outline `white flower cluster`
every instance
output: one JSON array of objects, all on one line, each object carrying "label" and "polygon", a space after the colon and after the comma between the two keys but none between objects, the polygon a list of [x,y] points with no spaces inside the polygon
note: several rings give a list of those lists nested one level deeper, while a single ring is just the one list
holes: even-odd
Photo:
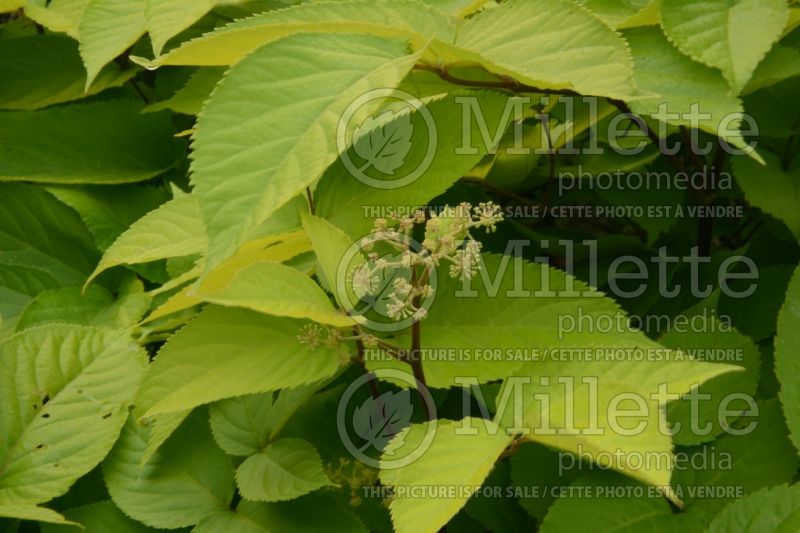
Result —
[{"label": "white flower cluster", "polygon": [[[430,282],[436,279],[436,268],[444,262],[449,264],[449,275],[454,278],[468,279],[479,273],[482,245],[470,235],[472,230],[482,228],[491,233],[503,219],[501,208],[493,203],[481,203],[476,206],[464,202],[455,207],[446,206],[438,213],[432,213],[429,219],[421,209],[409,217],[391,216],[375,220],[373,232],[359,243],[359,249],[367,254],[358,256],[364,260],[353,269],[351,274],[352,290],[357,298],[381,297],[384,315],[396,322],[409,320],[415,323],[425,318],[428,305],[432,300],[435,289]],[[352,336],[347,336],[333,328],[310,324],[301,329],[297,337],[300,343],[313,350],[323,347],[340,351],[343,363],[351,358],[342,347],[346,341],[358,341],[366,349],[382,348],[400,353],[401,349],[357,327]],[[424,237],[421,245],[412,238],[415,229],[421,230],[424,224]]]},{"label": "white flower cluster", "polygon": [[[418,211],[409,217],[389,217],[375,220],[373,234],[361,241],[362,249],[368,252],[367,261],[354,270],[352,278],[353,289],[357,297],[375,296],[382,288],[381,280],[392,279],[386,310],[389,319],[402,320],[412,317],[416,321],[425,317],[427,311],[418,304],[432,294],[433,290],[429,283],[430,276],[435,274],[434,269],[444,261],[449,263],[449,275],[454,278],[471,278],[480,270],[481,244],[471,236],[470,230],[484,228],[488,232],[495,232],[497,223],[504,219],[500,207],[492,203],[481,203],[475,206],[465,202],[454,207],[446,206],[438,213],[433,213],[427,221],[424,212]],[[414,246],[411,236],[416,226],[424,223],[425,234],[422,244]],[[393,260],[387,260],[376,253],[375,249],[390,250],[394,255]],[[397,272],[412,273],[404,277]]]},{"label": "white flower cluster", "polygon": [[445,206],[441,213],[432,215],[426,224],[426,232],[423,247],[431,252],[431,258],[437,267],[442,260],[450,263],[449,275],[454,278],[472,278],[479,270],[482,246],[480,242],[474,239],[470,233],[472,229],[485,228],[488,233],[496,231],[496,225],[503,220],[503,215],[499,206],[490,202],[481,203],[474,207],[468,203],[464,202],[455,207]]}]

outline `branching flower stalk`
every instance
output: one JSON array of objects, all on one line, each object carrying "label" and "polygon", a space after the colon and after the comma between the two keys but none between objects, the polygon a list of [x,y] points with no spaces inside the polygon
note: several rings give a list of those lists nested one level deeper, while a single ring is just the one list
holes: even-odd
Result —
[{"label": "branching flower stalk", "polygon": [[[477,273],[480,265],[481,244],[469,232],[474,229],[484,228],[489,232],[495,231],[497,225],[503,218],[500,207],[490,202],[474,206],[465,202],[455,207],[445,206],[439,213],[433,212],[427,220],[423,211],[418,211],[411,217],[389,217],[375,220],[373,233],[362,240],[361,245],[369,254],[366,262],[356,269],[353,275],[353,289],[359,298],[379,296],[381,279],[391,279],[391,291],[387,297],[386,315],[391,319],[398,321],[413,317],[415,323],[425,318],[427,311],[420,303],[430,298],[435,290],[429,282],[434,270],[442,264],[448,264],[450,277],[469,279]],[[388,261],[372,250],[383,244],[387,245],[399,253],[399,259]],[[422,223],[425,228],[425,236],[421,246],[411,238],[413,230]],[[401,271],[409,272],[408,276],[397,275]]]},{"label": "branching flower stalk", "polygon": [[[492,202],[480,203],[476,206],[465,202],[454,207],[445,206],[439,212],[432,211],[428,217],[423,210],[418,210],[411,216],[401,216],[390,213],[388,217],[375,220],[372,233],[360,241],[361,248],[365,253],[364,262],[354,269],[351,275],[352,288],[356,297],[362,300],[372,299],[382,304],[382,315],[394,322],[408,321],[411,332],[411,348],[403,348],[377,336],[366,326],[356,326],[353,335],[343,335],[336,329],[312,324],[305,326],[298,335],[298,340],[312,351],[322,346],[338,350],[344,341],[355,341],[368,350],[379,349],[396,359],[409,364],[420,384],[426,386],[421,357],[421,322],[427,315],[427,309],[435,294],[436,269],[445,265],[450,278],[470,279],[478,273],[481,265],[481,243],[472,236],[472,230],[485,229],[487,233],[495,232],[497,224],[503,220],[502,209]],[[424,226],[424,238],[421,244],[413,239],[414,230]],[[355,360],[352,356],[342,354],[343,363]],[[391,256],[380,254],[388,250]]]}]

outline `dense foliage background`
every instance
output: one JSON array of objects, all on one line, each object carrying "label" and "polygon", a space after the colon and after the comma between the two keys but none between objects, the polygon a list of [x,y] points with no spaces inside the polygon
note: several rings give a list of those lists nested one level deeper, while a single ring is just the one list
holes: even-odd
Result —
[{"label": "dense foliage background", "polygon": [[800,488],[796,485],[800,439],[800,208],[800,29],[800,4],[785,0],[297,0],[0,0],[0,531],[190,531],[202,532],[642,531],[800,531]]}]

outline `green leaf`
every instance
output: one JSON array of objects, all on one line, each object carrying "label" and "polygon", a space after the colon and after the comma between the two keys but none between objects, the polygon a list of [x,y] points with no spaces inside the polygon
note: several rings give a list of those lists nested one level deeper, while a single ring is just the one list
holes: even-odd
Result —
[{"label": "green leaf", "polygon": [[[215,291],[223,289],[241,270],[260,261],[286,262],[309,251],[311,247],[310,242],[302,230],[298,230],[256,239],[246,242],[237,253],[204,275],[192,285],[187,286],[168,300],[148,317],[148,321],[201,304],[203,300],[194,293],[198,290]],[[197,267],[199,272],[202,268],[202,264]]]},{"label": "green leaf", "polygon": [[125,426],[119,440],[103,464],[103,471],[107,486],[114,502],[125,514],[149,526],[170,529],[194,525],[214,511],[227,509],[234,494],[233,470],[229,458],[217,447],[212,438],[205,412],[201,410],[191,415],[160,449],[144,464],[140,463],[146,447],[147,431],[131,417]]},{"label": "green leaf", "polygon": [[[789,10],[789,14],[785,30],[785,33],[788,34],[795,29],[800,25],[800,7],[796,5],[791,5]],[[796,4],[796,2],[790,2],[790,4]]]},{"label": "green leaf", "polygon": [[709,533],[723,533],[731,531],[768,531],[786,533],[800,529],[800,485],[782,485],[769,489],[764,489],[742,499],[735,501],[723,510],[711,524],[707,531]]},{"label": "green leaf", "polygon": [[150,35],[154,54],[159,56],[168,40],[193,24],[213,8],[218,0],[144,0],[144,11],[146,22],[146,28]]},{"label": "green leaf", "polygon": [[[697,388],[698,395],[711,395],[696,406],[694,412],[690,400],[677,400],[670,403],[667,409],[667,418],[671,424],[680,423],[681,427],[673,436],[673,442],[682,445],[691,445],[712,440],[726,429],[720,422],[718,414],[724,405],[728,409],[736,409],[743,405],[741,401],[728,403],[725,399],[731,394],[742,394],[752,397],[756,391],[759,377],[760,359],[758,348],[752,340],[735,330],[724,331],[721,323],[713,317],[702,330],[681,332],[670,332],[660,339],[662,345],[694,356],[701,360],[739,365],[744,368],[744,372],[727,373],[710,380]],[[692,429],[692,422],[699,428],[699,433]],[[714,353],[721,354],[720,359],[714,359]],[[692,316],[691,311],[684,314],[688,317]]]},{"label": "green leaf", "polygon": [[320,274],[325,277],[326,284],[330,284],[334,281],[341,262],[347,251],[353,243],[352,239],[336,226],[324,219],[313,215],[303,214],[302,218],[303,226],[310,239],[321,270]]},{"label": "green leaf", "polygon": [[17,325],[18,331],[37,325],[48,323],[65,323],[104,327],[123,330],[136,324],[147,310],[150,299],[145,293],[141,282],[135,278],[130,278],[122,287],[117,298],[101,286],[90,286],[84,291],[79,287],[68,287],[44,291],[31,300],[20,315]]},{"label": "green leaf", "polygon": [[212,291],[199,290],[197,295],[205,301],[221,305],[247,308],[262,313],[277,316],[309,319],[319,323],[342,328],[355,326],[356,321],[340,312],[334,307],[325,292],[308,276],[293,268],[279,263],[262,261],[246,267],[234,276],[228,285],[220,290]]},{"label": "green leaf", "polygon": [[[653,488],[648,488],[611,472],[596,472],[582,477],[575,482],[576,487],[586,487],[593,492],[576,490],[557,499],[542,524],[542,532],[564,531],[566,524],[596,530],[635,533],[645,528],[659,532],[705,531],[708,525],[724,506],[739,495],[745,495],[765,487],[783,483],[792,478],[797,465],[797,459],[786,435],[786,429],[776,400],[759,403],[759,415],[745,423],[757,422],[755,429],[748,433],[739,435],[724,435],[708,445],[677,450],[682,456],[682,467],[676,470],[672,482],[675,492],[686,501],[683,513],[675,513]],[[581,469],[576,466],[569,471],[580,473]],[[569,463],[558,461],[560,469]],[[582,469],[592,468],[584,463]]]},{"label": "green leaf", "polygon": [[[526,352],[537,349],[543,359],[551,351],[565,346],[625,349],[654,349],[662,347],[639,333],[631,331],[603,333],[578,330],[564,333],[565,316],[577,316],[578,312],[587,317],[615,316],[623,312],[615,302],[600,295],[597,291],[555,269],[508,255],[486,254],[479,274],[465,286],[460,279],[451,279],[445,266],[438,269],[436,295],[423,326],[422,347],[432,354],[442,350],[462,350],[473,357],[450,360],[446,358],[422,356],[428,385],[435,388],[455,387],[457,376],[477,376],[482,383],[505,378],[524,365]],[[500,350],[503,356],[497,360],[490,356],[477,359],[478,350]],[[555,292],[574,291],[574,296],[531,296],[548,290]]]},{"label": "green leaf", "polygon": [[[647,488],[639,484],[635,484],[619,475],[607,473],[595,473],[580,478],[574,485],[585,488],[587,496],[581,496],[580,491],[568,492],[562,497],[558,497],[541,524],[541,533],[556,533],[572,528],[630,533],[645,531],[656,533],[679,533],[683,531],[702,531],[702,527],[692,521],[686,521],[682,515],[675,515],[667,501],[662,498],[654,497],[635,498],[631,497],[615,497],[614,489],[628,490],[631,486],[648,494]],[[685,522],[683,528],[676,526],[678,521]]]},{"label": "green leaf", "polygon": [[53,289],[59,286],[59,282],[49,273],[41,269],[22,266],[0,264],[0,321],[0,338],[4,337],[4,332],[12,332],[15,328],[15,322],[20,314],[35,296],[48,289]]},{"label": "green leaf", "polygon": [[[319,268],[317,273],[325,287],[333,293],[339,305],[348,310],[352,307],[353,298],[348,298],[347,294],[340,294],[340,289],[338,285],[339,269],[343,267],[343,262],[346,258],[348,252],[353,245],[352,241],[343,231],[326,220],[312,215],[303,214],[302,219],[304,228],[310,239],[317,258]],[[363,257],[358,252],[347,266],[351,271],[363,262]],[[341,290],[352,290],[349,286]]]},{"label": "green leaf", "polygon": [[217,443],[227,454],[235,456],[249,456],[260,452],[268,443],[272,425],[270,415],[273,405],[273,392],[234,397],[213,403],[210,407],[210,421],[212,432]]},{"label": "green leaf", "polygon": [[0,517],[8,517],[23,520],[29,520],[48,523],[61,524],[75,524],[69,521],[65,517],[53,510],[33,505],[21,504],[15,504],[0,504]]},{"label": "green leaf", "polygon": [[74,481],[94,468],[110,450],[127,416],[128,407],[146,367],[146,356],[142,350],[119,332],[69,325],[56,325],[33,328],[9,338],[0,345],[0,373],[3,409],[0,418],[0,503],[41,503],[64,493]]},{"label": "green leaf", "polygon": [[350,0],[296,6],[285,9],[268,12],[239,20],[185,43],[161,57],[149,62],[140,58],[134,60],[148,66],[173,65],[226,66],[234,64],[263,45],[297,33],[327,32],[334,33],[363,33],[386,37],[408,37],[418,49],[432,36],[448,42],[453,39],[455,31],[451,20],[439,11],[414,0]]},{"label": "green leaf", "polygon": [[[461,514],[465,514],[479,522],[489,531],[497,531],[505,533],[528,533],[536,526],[534,521],[519,504],[517,500],[512,494],[512,483],[510,477],[510,463],[502,460],[497,462],[494,468],[484,482],[484,487],[492,487],[492,497],[473,496],[466,504]],[[452,521],[447,527],[455,527]],[[497,491],[506,491],[503,495],[498,497],[501,493]]]},{"label": "green leaf", "polygon": [[274,390],[306,384],[333,375],[338,367],[338,356],[333,350],[322,347],[310,352],[298,341],[297,336],[304,322],[258,314],[252,311],[232,308],[210,307],[179,332],[162,348],[142,386],[137,404],[151,405],[144,416],[184,410],[225,398]]},{"label": "green leaf", "polygon": [[753,283],[753,279],[735,279],[730,281],[729,285],[733,291],[723,292],[720,296],[717,308],[720,316],[729,316],[732,324],[741,332],[751,337],[754,341],[759,342],[769,339],[776,332],[777,320],[781,305],[794,270],[793,265],[782,264],[777,266],[759,267],[758,272],[758,283],[754,284],[755,291],[747,297],[741,297],[742,292],[748,289]]},{"label": "green leaf", "polygon": [[[624,35],[630,46],[635,65],[634,74],[636,83],[640,90],[659,95],[631,101],[630,106],[635,113],[649,117],[657,114],[670,124],[692,127],[690,120],[683,116],[691,113],[693,104],[697,106],[698,117],[696,127],[715,135],[719,135],[730,143],[739,146],[742,142],[738,119],[731,122],[728,128],[730,132],[721,131],[721,123],[725,117],[743,111],[741,103],[735,96],[730,95],[729,87],[721,75],[711,68],[695,63],[672,46],[657,28],[641,28],[626,31]],[[659,104],[666,104],[666,113],[678,115],[669,117],[659,111]],[[706,118],[702,114],[711,115]]]},{"label": "green leaf", "polygon": [[[229,398],[215,402],[210,407],[210,421],[214,438],[219,446],[230,455],[239,456],[248,456],[259,452],[281,430],[293,413],[309,399],[320,385],[317,381],[310,384],[282,390],[276,400],[273,400],[273,392],[240,396]],[[143,460],[148,461],[151,456],[178,427],[191,411],[186,411],[157,415],[148,419],[149,437]],[[142,397],[137,407],[140,412],[145,412],[161,398],[155,396]]]},{"label": "green leaf", "polygon": [[800,200],[800,159],[796,159],[786,169],[779,158],[770,152],[762,151],[766,166],[760,164],[750,158],[738,157],[733,160],[733,168],[736,179],[743,190],[749,203],[753,205],[783,221],[797,238],[800,239],[800,214],[796,208],[797,204]]},{"label": "green leaf", "polygon": [[213,403],[210,407],[210,421],[215,440],[228,454],[236,456],[247,456],[259,453],[280,430],[292,414],[307,400],[311,397],[317,387],[317,383],[280,391],[277,399],[273,401],[273,392],[235,397]]},{"label": "green leaf", "polygon": [[24,4],[26,0],[0,0],[0,13],[13,12],[21,8]]},{"label": "green leaf", "polygon": [[655,0],[628,0],[624,1],[614,0],[578,0],[581,4],[591,11],[612,28],[618,28],[653,4]]},{"label": "green leaf", "polygon": [[[469,56],[459,59],[476,61],[495,74],[511,76],[521,82],[545,89],[569,89],[585,94],[625,99],[637,94],[633,79],[633,62],[623,39],[585,9],[568,0],[510,0],[495,8],[485,10],[471,18],[459,31],[455,44],[457,48],[467,52]],[[454,50],[454,57],[445,60],[459,60],[458,52]],[[568,34],[570,39],[562,38]]]},{"label": "green leaf", "polygon": [[[383,484],[393,486],[396,492],[389,507],[396,533],[419,533],[439,531],[469,499],[470,493],[480,486],[511,439],[502,429],[488,421],[489,430],[484,428],[478,435],[461,435],[456,432],[460,422],[440,419],[433,430],[429,428],[430,422],[410,426],[397,435],[388,446],[392,451],[391,456],[385,451],[382,461],[380,477]],[[419,458],[400,468],[385,469],[383,461],[396,461],[399,455],[411,454],[424,439],[428,431],[435,432],[430,446]],[[415,487],[445,488],[454,491],[456,497],[435,497],[416,498],[409,496]]]},{"label": "green leaf", "polygon": [[800,270],[796,270],[790,283],[783,306],[779,314],[777,334],[775,338],[775,371],[781,386],[780,397],[789,428],[792,441],[797,449],[800,450],[800,385],[796,379],[800,370],[800,363],[797,356],[800,345],[800,332],[797,327],[800,314]]},{"label": "green leaf", "polygon": [[46,290],[82,284],[91,269],[90,265],[97,261],[97,254],[91,241],[91,237],[77,214],[40,188],[19,184],[0,184],[0,194],[5,200],[0,207],[0,295],[1,336],[14,330],[16,319],[33,298]]},{"label": "green leaf", "polygon": [[[110,500],[70,509],[63,513],[67,518],[82,526],[87,533],[101,533],[105,532],[124,533],[151,533],[155,530],[136,522],[124,514]],[[56,525],[42,525],[42,533],[77,533],[75,527]]]},{"label": "green leaf", "polygon": [[[176,158],[175,141],[172,136],[173,130],[166,113],[141,116],[141,104],[129,99],[82,104],[78,104],[35,111],[0,112],[4,127],[0,132],[0,144],[6,149],[0,164],[0,181],[28,181],[67,184],[114,184],[141,181],[154,177],[173,166]],[[47,150],[47,158],[41,157],[42,150]],[[48,132],[43,139],[42,131]]]},{"label": "green leaf", "polygon": [[351,512],[330,495],[315,493],[288,502],[266,503],[241,501],[235,512],[230,511],[220,512],[210,516],[204,520],[195,528],[194,533],[216,533],[222,531],[229,531],[239,533],[277,533],[287,531],[301,531],[305,533],[328,533],[332,531],[339,533],[367,533],[367,530]]},{"label": "green leaf", "polygon": [[[529,363],[515,375],[531,377],[531,386],[522,385],[524,408],[520,427],[531,429],[531,440],[587,458],[607,469],[612,468],[642,482],[658,487],[668,498],[677,499],[668,489],[672,464],[653,461],[632,468],[629,458],[645,454],[669,454],[672,449],[671,437],[661,429],[665,426],[663,408],[667,399],[658,396],[662,387],[671,395],[688,393],[691,388],[719,375],[737,369],[729,365],[696,362],[674,352],[669,355],[648,349],[643,360],[621,358],[620,362],[601,361],[541,362]],[[639,410],[632,420],[621,405],[633,406],[634,396]],[[503,418],[504,427],[517,427],[518,421],[512,422],[513,411]],[[564,384],[563,379],[574,386],[574,392],[566,393]],[[596,409],[572,408],[592,404]],[[546,407],[537,398],[548,398]]]},{"label": "green leaf", "polygon": [[322,462],[317,452],[311,444],[301,439],[279,439],[267,445],[260,453],[249,456],[239,467],[236,473],[237,484],[244,498],[249,500],[269,502],[291,500],[320,488],[332,484],[322,470]]},{"label": "green leaf", "polygon": [[209,96],[224,74],[225,68],[208,67],[200,68],[192,74],[186,84],[168,99],[148,106],[144,111],[153,112],[168,109],[188,115],[198,115]]},{"label": "green leaf", "polygon": [[[690,510],[695,506],[698,512],[713,516],[728,502],[734,499],[736,494],[748,494],[763,488],[792,481],[798,465],[798,457],[789,437],[778,399],[757,402],[758,414],[744,417],[731,425],[737,433],[724,434],[707,445],[690,448],[679,448],[678,452],[688,459],[681,468],[675,470],[672,484],[682,497]],[[721,491],[722,496],[712,497],[691,491],[692,487],[729,487],[731,491]],[[715,464],[702,462],[702,458],[713,454],[720,460]]]},{"label": "green leaf", "polygon": [[[458,376],[474,376],[481,383],[512,376],[531,377],[530,385],[520,385],[525,399],[524,427],[534,429],[532,439],[552,447],[574,452],[580,445],[586,453],[621,450],[629,452],[644,449],[671,450],[670,438],[658,430],[664,400],[657,402],[651,398],[661,383],[667,384],[671,393],[684,394],[694,385],[736,368],[729,365],[694,362],[684,355],[668,351],[639,332],[628,329],[606,333],[582,328],[570,328],[568,318],[597,321],[604,317],[620,316],[621,310],[612,302],[576,280],[570,290],[577,291],[575,296],[531,296],[543,291],[564,292],[573,281],[562,272],[511,258],[488,255],[483,266],[487,279],[480,275],[466,289],[458,282],[440,273],[436,298],[423,325],[422,358],[428,385],[432,387],[454,387]],[[600,435],[568,435],[568,429],[552,436],[536,429],[543,423],[540,410],[544,409],[533,394],[543,393],[549,396],[549,424],[552,429],[567,423],[565,389],[559,378],[570,376],[574,379],[574,405],[587,405],[591,389],[582,379],[596,379],[598,387],[597,412],[577,411],[573,420],[574,428],[605,428]],[[637,435],[622,435],[608,427],[608,403],[619,393],[635,393],[648,404],[645,430]],[[648,471],[643,469],[629,474],[656,485],[667,486],[670,470]],[[601,353],[623,353],[621,361],[603,359],[586,361],[572,355]],[[433,355],[454,352],[468,355],[454,358]],[[370,368],[385,366],[390,363],[372,362]],[[510,424],[510,411],[503,423]],[[633,356],[643,354],[640,360]]]},{"label": "green leaf", "polygon": [[464,17],[473,12],[477,11],[490,3],[490,0],[422,0],[426,3],[432,5],[442,12],[451,13],[460,17]]},{"label": "green leaf", "polygon": [[[411,68],[417,56],[406,54],[406,42],[369,36],[305,34],[290,37],[264,46],[235,65],[217,88],[198,119],[193,148],[192,179],[209,236],[208,266],[212,267],[233,253],[261,223],[318,179],[337,154],[337,124],[346,108],[359,96],[370,89],[396,86]],[[357,122],[371,112],[378,103],[373,102],[360,107],[353,120]],[[292,67],[288,70],[286,60],[292,57]]]},{"label": "green leaf", "polygon": [[783,0],[671,0],[662,3],[661,16],[664,31],[680,50],[697,61],[720,70],[736,94],[740,93],[751,77],[756,67],[773,45],[781,36],[788,17],[788,4]]},{"label": "green leaf", "polygon": [[170,199],[171,195],[169,189],[164,186],[155,186],[146,183],[111,186],[51,186],[46,189],[62,202],[76,210],[92,234],[98,248],[104,251],[126,230],[135,222],[149,212]]},{"label": "green leaf", "polygon": [[[147,445],[140,459],[140,466],[148,463],[154,455],[167,440],[181,425],[192,412],[191,410],[183,411],[158,415],[152,417],[147,420]],[[147,405],[137,405],[137,409],[142,410],[147,408]]]},{"label": "green leaf", "polygon": [[793,77],[800,76],[800,51],[790,47],[779,45],[774,46],[757,67],[745,89],[742,94],[749,94],[758,90],[778,83],[782,81]]},{"label": "green leaf", "polygon": [[744,100],[746,110],[757,122],[759,129],[759,134],[763,137],[790,137],[798,130],[798,117],[800,117],[800,109],[788,108],[782,104],[786,98],[790,98],[800,90],[800,77],[794,77],[769,87],[764,88],[746,96]]},{"label": "green leaf", "polygon": [[78,28],[83,12],[90,0],[38,0],[27,0],[24,7],[26,16],[52,31],[57,32],[64,32],[74,39],[78,39],[79,33]]},{"label": "green leaf", "polygon": [[103,67],[130,47],[144,34],[147,27],[145,15],[145,0],[89,0],[81,16],[78,30],[80,45],[80,53],[87,71],[86,90],[90,87]]},{"label": "green leaf", "polygon": [[86,74],[78,52],[78,45],[73,39],[53,34],[46,34],[5,40],[0,51],[0,68],[5,74],[0,81],[0,110],[33,110],[56,104],[80,99],[102,91],[108,88],[122,85],[137,72],[133,69],[123,71],[116,65],[110,65],[102,71],[88,92],[84,92]]},{"label": "green leaf", "polygon": [[106,251],[100,262],[86,282],[87,284],[104,271],[117,265],[145,263],[165,258],[186,256],[203,252],[206,244],[197,199],[192,195],[186,195],[173,199],[142,217],[121,234]]},{"label": "green leaf", "polygon": [[[29,185],[0,183],[0,197],[4,198],[0,206],[0,266],[23,267],[43,285],[46,279],[36,274],[46,275],[63,285],[82,283],[98,256],[89,233],[76,213],[42,189]],[[6,271],[6,275],[23,275],[18,268],[13,271]],[[30,278],[24,285],[31,286]]]},{"label": "green leaf", "polygon": [[[445,191],[479,162],[491,146],[486,146],[479,127],[471,118],[468,146],[474,148],[474,154],[460,154],[456,151],[464,145],[463,105],[455,101],[456,97],[479,98],[481,112],[490,133],[497,131],[508,99],[504,94],[485,92],[461,92],[427,104],[424,111],[411,113],[409,120],[414,133],[411,148],[400,166],[394,170],[394,179],[403,179],[418,176],[409,183],[399,187],[392,183],[392,177],[375,168],[364,169],[364,175],[374,180],[373,184],[364,183],[351,173],[341,157],[327,169],[315,190],[317,213],[343,230],[354,239],[361,238],[371,230],[374,219],[384,216],[371,214],[382,206],[422,206]],[[352,147],[348,153],[350,160],[358,167],[364,165]],[[432,134],[435,138],[434,150],[429,154],[429,140]],[[436,131],[431,131],[426,116],[435,127]],[[386,188],[380,188],[381,180],[385,180]]]},{"label": "green leaf", "polygon": [[545,446],[532,442],[528,442],[521,445],[510,458],[510,463],[512,483],[516,491],[520,491],[519,503],[530,515],[541,521],[557,497],[557,487],[562,487],[569,484],[575,480],[580,473],[572,469],[563,469],[560,453]]}]

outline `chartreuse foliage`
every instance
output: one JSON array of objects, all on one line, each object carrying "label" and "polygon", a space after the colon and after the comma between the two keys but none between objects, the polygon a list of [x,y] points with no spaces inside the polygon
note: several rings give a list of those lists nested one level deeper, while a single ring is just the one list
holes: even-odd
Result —
[{"label": "chartreuse foliage", "polygon": [[[786,435],[786,429],[776,399],[759,404],[761,416],[756,430],[745,436],[723,435],[712,444],[679,449],[677,453],[687,459],[687,468],[676,473],[672,481],[673,490],[687,503],[687,512],[676,515],[665,501],[653,497],[647,487],[637,484],[618,475],[600,472],[586,473],[573,484],[597,488],[608,486],[611,490],[589,501],[577,494],[559,499],[553,506],[542,524],[542,531],[563,531],[569,524],[628,532],[639,531],[644,527],[658,531],[704,531],[717,514],[735,498],[792,480],[792,470],[797,469],[797,456]],[[708,456],[712,445],[720,457],[732,457],[731,462],[722,469],[710,471],[697,459]],[[716,494],[711,494],[707,489],[714,486],[723,488]],[[694,466],[690,461],[695,458]]]},{"label": "chartreuse foliage", "polygon": [[800,343],[797,330],[794,326],[800,314],[800,277],[796,272],[789,286],[784,304],[781,310],[778,320],[778,331],[775,341],[775,371],[781,384],[781,392],[780,397],[784,407],[792,441],[800,450],[800,412],[798,412],[798,400],[800,400],[800,388],[791,377],[798,371],[797,359],[791,355],[796,352]]},{"label": "chartreuse foliage", "polygon": [[[777,0],[0,0],[0,530],[12,532],[281,532],[594,531],[797,531],[800,505],[796,482],[800,441],[800,263],[799,158],[800,4]],[[623,178],[650,171],[668,176],[655,187],[600,186],[599,174]],[[560,211],[574,207],[617,208],[597,217]],[[716,178],[677,188],[676,172]],[[703,219],[695,208],[738,209],[737,214]],[[757,267],[755,288],[748,292],[748,267],[742,256]]]},{"label": "chartreuse foliage", "polygon": [[[672,2],[667,2],[662,10],[662,27],[669,38],[683,52],[700,62],[720,70],[736,92],[740,92],[750,79],[757,65],[782,34],[788,13],[788,4],[782,0],[760,1],[718,1],[679,0]],[[759,26],[752,25],[753,19],[759,19]]]},{"label": "chartreuse foliage", "polygon": [[749,528],[753,530],[790,531],[800,527],[800,519],[798,515],[800,504],[797,486],[789,487],[783,485],[770,489],[764,489],[746,498],[732,504],[711,523],[709,531],[714,533]]},{"label": "chartreuse foliage", "polygon": [[[510,437],[491,424],[476,435],[456,435],[453,428],[457,423],[443,420],[435,429],[434,444],[423,457],[402,468],[386,470],[381,476],[381,480],[399,491],[417,486],[431,486],[455,484],[459,486],[478,488],[491,470],[497,457],[510,442]],[[466,491],[455,498],[427,498],[421,501],[411,497],[406,498],[399,496],[391,504],[392,518],[396,528],[401,531],[438,530],[465,504],[471,493]],[[414,425],[397,435],[388,445],[392,459],[405,454],[407,448],[413,451],[416,444],[424,438],[425,425]]]}]

